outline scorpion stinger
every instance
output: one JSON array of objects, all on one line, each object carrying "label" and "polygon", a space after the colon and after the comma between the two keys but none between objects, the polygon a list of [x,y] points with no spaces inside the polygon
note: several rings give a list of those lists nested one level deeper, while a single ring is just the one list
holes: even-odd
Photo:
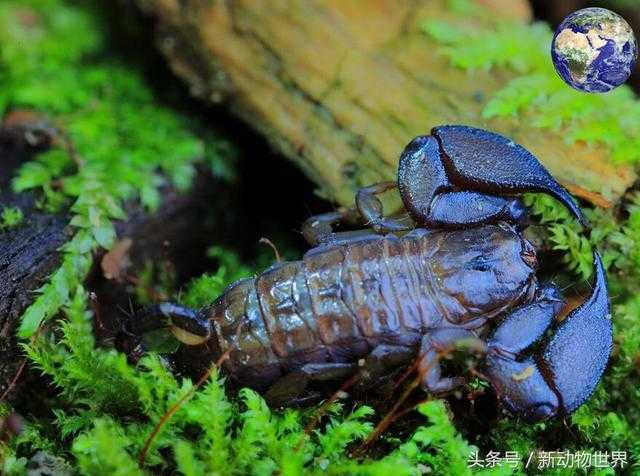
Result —
[{"label": "scorpion stinger", "polygon": [[492,132],[467,126],[450,125],[432,128],[432,136],[419,136],[410,143],[401,155],[398,176],[398,187],[407,210],[418,223],[432,227],[460,227],[504,220],[520,223],[527,214],[520,199],[501,195],[517,195],[527,192],[541,192],[551,195],[564,204],[583,226],[587,226],[587,220],[570,194],[551,176],[534,155],[508,138]]},{"label": "scorpion stinger", "polygon": [[521,358],[523,352],[543,335],[561,307],[559,293],[553,286],[542,287],[536,301],[517,309],[507,316],[489,338],[486,365],[486,373],[505,406],[512,412],[532,421],[573,412],[592,394],[604,371],[611,353],[613,335],[605,272],[599,255],[594,253],[595,282],[592,294],[583,304],[571,312],[556,329],[554,335],[545,342],[541,353],[530,353]]}]

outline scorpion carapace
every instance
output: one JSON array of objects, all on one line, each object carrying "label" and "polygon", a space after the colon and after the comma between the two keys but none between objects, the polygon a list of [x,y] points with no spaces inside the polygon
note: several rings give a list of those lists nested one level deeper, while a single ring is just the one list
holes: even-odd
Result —
[{"label": "scorpion carapace", "polygon": [[[559,324],[555,321],[564,303],[555,285],[536,281],[537,251],[520,233],[526,224],[526,209],[517,195],[524,192],[544,192],[560,200],[584,226],[586,222],[576,202],[523,146],[497,134],[465,126],[441,126],[409,143],[400,157],[398,181],[376,184],[357,191],[355,207],[310,218],[303,226],[303,234],[313,247],[300,261],[277,263],[260,275],[231,284],[215,302],[197,312],[169,302],[144,309],[127,324],[127,334],[136,336],[166,325],[199,358],[227,357],[223,364],[229,376],[241,384],[262,390],[274,405],[302,403],[312,396],[310,383],[347,379],[357,374],[362,385],[370,385],[400,367],[417,360],[422,387],[430,393],[446,392],[464,383],[464,378],[444,375],[438,361],[445,351],[460,347],[485,356],[482,370],[508,410],[531,421],[571,413],[590,396],[604,371],[613,345],[606,277],[598,253],[594,253],[595,282],[590,297]],[[406,213],[385,217],[377,194],[398,187]],[[334,232],[335,224],[359,222],[367,228],[359,231]]]}]

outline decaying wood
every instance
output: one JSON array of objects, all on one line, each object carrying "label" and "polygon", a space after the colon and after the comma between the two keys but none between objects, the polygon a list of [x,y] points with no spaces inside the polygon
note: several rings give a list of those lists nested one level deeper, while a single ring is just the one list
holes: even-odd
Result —
[{"label": "decaying wood", "polygon": [[26,129],[19,125],[5,123],[0,130],[0,162],[2,169],[0,176],[0,208],[6,206],[17,206],[25,213],[26,219],[17,229],[0,233],[0,395],[4,395],[6,390],[12,383],[20,365],[21,357],[15,341],[14,332],[20,316],[24,310],[33,299],[35,290],[39,288],[48,275],[55,270],[59,263],[60,258],[57,250],[69,237],[65,229],[67,220],[61,216],[47,214],[36,209],[35,204],[35,197],[30,194],[13,195],[9,192],[10,180],[16,168],[37,150],[47,147],[47,141],[33,145],[29,143]]},{"label": "decaying wood", "polygon": [[[445,0],[404,1],[282,0],[265,1],[251,0],[220,1],[198,0],[137,0],[142,9],[157,18],[159,44],[175,72],[187,82],[192,93],[210,102],[226,102],[230,109],[267,137],[277,150],[297,162],[318,186],[321,194],[346,205],[352,201],[354,190],[363,185],[394,178],[399,153],[413,136],[427,133],[432,126],[447,123],[465,123],[499,131],[520,142],[540,158],[555,176],[575,193],[599,206],[608,206],[620,196],[636,178],[631,168],[610,164],[605,149],[566,144],[561,132],[543,132],[530,126],[526,118],[484,120],[480,113],[487,100],[513,76],[509,71],[468,73],[454,68],[438,52],[439,46],[420,31],[420,25],[428,18],[447,19],[453,15]],[[530,21],[529,4],[523,0],[477,0],[495,11],[491,21],[509,20]],[[492,24],[474,25],[478,20],[469,19],[469,26],[491,28]]]}]

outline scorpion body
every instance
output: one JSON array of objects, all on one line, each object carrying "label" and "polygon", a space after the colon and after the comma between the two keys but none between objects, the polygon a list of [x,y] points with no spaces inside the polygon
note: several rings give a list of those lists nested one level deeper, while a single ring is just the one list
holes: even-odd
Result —
[{"label": "scorpion body", "polygon": [[[447,392],[465,383],[464,377],[444,375],[439,360],[448,351],[461,349],[485,356],[481,374],[487,378],[507,410],[531,421],[568,414],[580,406],[593,392],[606,366],[613,345],[606,276],[599,254],[593,252],[594,281],[590,296],[559,324],[555,321],[564,303],[554,283],[538,283],[536,250],[521,234],[528,221],[525,207],[517,195],[526,192],[543,192],[559,200],[583,226],[589,226],[576,202],[527,149],[500,135],[468,126],[441,126],[411,141],[400,156],[397,182],[383,182],[358,190],[354,207],[311,217],[303,226],[303,235],[313,247],[300,261],[278,262],[259,276],[232,283],[212,305],[196,310],[165,302],[143,309],[126,325],[125,334],[134,337],[134,355],[140,355],[142,334],[166,326],[183,344],[191,369],[208,367],[212,361],[222,360],[228,375],[239,383],[266,392],[267,400],[276,405],[302,403],[315,399],[313,384],[326,394],[330,382],[358,376],[366,389],[414,361],[423,390],[434,393]],[[397,188],[404,204],[404,215],[385,216],[378,194]],[[333,226],[357,222],[365,226],[366,230],[335,232]]]},{"label": "scorpion body", "polygon": [[479,230],[437,231],[418,230],[399,238],[393,235],[367,238],[350,245],[321,246],[312,250],[300,261],[278,263],[259,276],[235,282],[208,308],[203,311],[212,323],[217,355],[229,351],[229,357],[224,363],[228,373],[244,385],[267,387],[283,375],[310,363],[352,363],[369,354],[373,349],[382,344],[412,347],[417,355],[421,337],[430,330],[450,326],[460,326],[466,329],[479,329],[488,319],[531,297],[535,282],[535,251],[510,225],[486,225]]}]

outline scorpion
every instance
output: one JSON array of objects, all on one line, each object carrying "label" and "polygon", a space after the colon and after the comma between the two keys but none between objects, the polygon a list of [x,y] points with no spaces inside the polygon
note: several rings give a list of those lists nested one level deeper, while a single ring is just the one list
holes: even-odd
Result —
[{"label": "scorpion", "polygon": [[[125,326],[127,334],[139,337],[154,329],[168,328],[193,357],[213,362],[224,355],[223,367],[234,382],[264,392],[268,402],[277,405],[302,404],[312,396],[311,385],[359,376],[371,386],[391,372],[417,361],[421,389],[432,394],[446,393],[467,382],[462,376],[447,376],[440,360],[445,350],[456,349],[482,356],[481,369],[503,406],[512,414],[531,422],[570,414],[589,398],[602,376],[612,350],[612,327],[605,271],[597,250],[593,252],[594,280],[589,297],[559,322],[564,301],[558,288],[551,282],[539,283],[535,273],[539,266],[535,247],[521,234],[528,222],[526,208],[519,195],[526,192],[546,193],[561,202],[586,230],[590,226],[576,202],[527,149],[502,135],[464,125],[446,125],[433,128],[430,135],[415,137],[400,155],[397,182],[383,182],[358,190],[354,207],[314,216],[303,224],[302,233],[312,247],[299,261],[278,262],[258,276],[234,282],[210,305],[196,311],[167,301],[141,309]],[[385,216],[379,194],[397,188],[404,206],[403,214]],[[335,232],[334,227],[359,220],[364,229]]]}]

